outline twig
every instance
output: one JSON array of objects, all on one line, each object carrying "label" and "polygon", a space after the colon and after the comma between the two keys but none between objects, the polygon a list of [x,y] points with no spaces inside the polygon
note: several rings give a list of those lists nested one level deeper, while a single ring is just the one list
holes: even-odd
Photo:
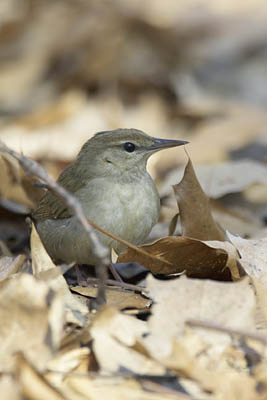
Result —
[{"label": "twig", "polygon": [[105,293],[105,285],[107,277],[107,266],[110,262],[109,255],[109,249],[102,244],[91,225],[89,224],[87,219],[83,212],[82,207],[78,199],[70,193],[50,176],[49,176],[47,172],[40,164],[33,160],[28,158],[23,155],[16,152],[8,147],[2,142],[0,140],[0,151],[5,152],[9,154],[16,159],[17,159],[27,175],[37,178],[44,182],[51,191],[54,192],[65,205],[77,218],[87,233],[92,245],[92,251],[94,255],[99,261],[99,263],[96,267],[96,274],[99,280],[98,293],[97,299],[98,305],[102,304],[106,300]]},{"label": "twig", "polygon": [[267,343],[267,339],[265,336],[255,333],[248,332],[231,328],[227,328],[213,323],[212,322],[194,319],[190,319],[186,321],[186,324],[193,327],[198,327],[203,328],[208,330],[212,330],[233,335],[244,337],[261,342],[266,345]]},{"label": "twig", "polygon": [[[127,283],[126,282],[122,282],[110,279],[107,279],[106,282],[107,285],[120,287],[121,288],[133,291],[142,293],[146,293],[147,291],[148,290],[144,287]],[[98,279],[96,278],[89,278],[88,277],[87,282],[92,284],[96,284],[98,283]]]}]

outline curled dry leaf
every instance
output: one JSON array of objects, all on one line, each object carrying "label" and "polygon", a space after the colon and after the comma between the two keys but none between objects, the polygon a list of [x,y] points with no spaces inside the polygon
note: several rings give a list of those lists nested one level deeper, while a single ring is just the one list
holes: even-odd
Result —
[{"label": "curled dry leaf", "polygon": [[[224,249],[224,243],[219,241],[216,248],[211,247],[210,242],[206,243],[199,240],[186,237],[172,237],[174,236],[161,239],[151,244],[141,246],[142,250],[154,256],[150,258],[143,253],[137,252],[133,249],[128,249],[119,256],[118,262],[126,262],[133,261],[138,262],[150,270],[154,274],[173,274],[185,272],[187,275],[196,278],[205,278],[223,280],[231,280],[231,273],[228,267],[229,254]],[[220,243],[222,248],[218,248]]]},{"label": "curled dry leaf", "polygon": [[184,173],[184,175],[181,182],[173,186],[179,209],[183,236],[185,236],[202,240],[217,240],[222,241],[226,240],[225,232],[215,221],[213,218],[208,198],[202,189],[196,175],[191,161],[189,157]]}]

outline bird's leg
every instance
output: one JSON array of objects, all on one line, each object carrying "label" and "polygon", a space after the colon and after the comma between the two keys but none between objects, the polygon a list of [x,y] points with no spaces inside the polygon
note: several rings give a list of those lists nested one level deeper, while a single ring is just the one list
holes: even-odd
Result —
[{"label": "bird's leg", "polygon": [[109,267],[109,269],[115,280],[119,282],[123,282],[123,281],[119,274],[112,263],[110,263],[108,267]]},{"label": "bird's leg", "polygon": [[75,269],[77,280],[78,285],[81,286],[87,286],[87,282],[82,273],[80,269],[80,266],[79,265],[75,265]]}]

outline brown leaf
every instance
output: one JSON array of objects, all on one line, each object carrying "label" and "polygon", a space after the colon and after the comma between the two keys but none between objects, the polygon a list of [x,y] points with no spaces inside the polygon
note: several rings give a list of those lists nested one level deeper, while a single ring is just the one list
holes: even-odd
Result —
[{"label": "brown leaf", "polygon": [[185,169],[182,181],[178,184],[173,186],[179,209],[183,236],[186,236],[202,240],[218,240],[222,241],[226,240],[225,234],[223,230],[214,220],[212,216],[208,197],[206,195],[202,189],[197,179],[190,157]]},{"label": "brown leaf", "polygon": [[[128,292],[122,289],[112,288],[106,288],[105,292],[106,294],[106,305],[114,307],[120,310],[127,308],[131,308],[142,309],[149,307],[151,305],[151,301],[141,295],[137,293],[132,292]],[[87,297],[96,297],[98,288],[92,287],[81,287],[77,286],[72,288],[72,291]]]},{"label": "brown leaf", "polygon": [[153,255],[153,259],[148,257],[144,254],[137,252],[133,249],[128,249],[119,256],[118,262],[124,262],[135,261],[146,267],[154,274],[173,274],[185,272],[189,276],[197,278],[205,278],[223,280],[231,280],[231,273],[227,267],[228,255],[224,249],[212,248],[207,244],[199,240],[186,237],[165,237],[151,244],[141,246],[142,250]]}]

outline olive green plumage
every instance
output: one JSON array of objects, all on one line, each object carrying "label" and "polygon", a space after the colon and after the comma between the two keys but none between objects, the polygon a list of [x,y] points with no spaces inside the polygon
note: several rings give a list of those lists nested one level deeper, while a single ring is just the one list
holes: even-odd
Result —
[{"label": "olive green plumage", "polygon": [[[159,216],[159,196],[155,184],[146,170],[147,159],[154,153],[164,148],[182,145],[187,142],[153,138],[141,131],[134,129],[118,129],[114,131],[100,132],[86,142],[81,149],[75,162],[64,170],[58,180],[61,185],[76,196],[81,202],[85,215],[103,228],[110,231],[135,244],[141,244],[146,238],[157,221]],[[95,264],[97,261],[92,254],[90,242],[86,233],[76,219],[59,199],[52,192],[47,192],[41,200],[33,215],[39,235],[51,257],[68,263],[74,261],[81,264]],[[99,237],[103,243],[119,252],[124,249],[121,244],[107,236],[98,232]]]}]

